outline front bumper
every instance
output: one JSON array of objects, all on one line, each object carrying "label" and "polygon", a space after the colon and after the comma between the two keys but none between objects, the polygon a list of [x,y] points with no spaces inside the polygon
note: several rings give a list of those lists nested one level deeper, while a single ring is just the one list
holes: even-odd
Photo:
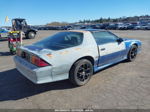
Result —
[{"label": "front bumper", "polygon": [[14,62],[15,62],[17,70],[23,75],[31,81],[36,84],[40,84],[44,83],[53,82],[52,77],[52,68],[51,66],[43,67],[38,67],[30,63],[18,56],[15,56],[14,58]]}]

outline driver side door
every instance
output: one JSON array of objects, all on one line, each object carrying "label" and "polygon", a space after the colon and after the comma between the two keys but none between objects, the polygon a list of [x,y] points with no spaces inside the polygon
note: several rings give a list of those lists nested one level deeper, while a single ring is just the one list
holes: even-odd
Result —
[{"label": "driver side door", "polygon": [[115,35],[107,31],[101,31],[97,32],[93,32],[93,35],[95,39],[98,46],[99,52],[99,60],[98,65],[101,66],[108,64],[114,63],[123,58],[125,54],[124,53],[125,49],[125,45],[124,42],[119,42],[116,40],[120,39]]}]

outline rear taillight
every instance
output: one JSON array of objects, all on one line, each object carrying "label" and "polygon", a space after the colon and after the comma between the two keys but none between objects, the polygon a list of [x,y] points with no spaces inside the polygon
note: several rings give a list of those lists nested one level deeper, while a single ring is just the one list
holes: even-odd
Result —
[{"label": "rear taillight", "polygon": [[47,62],[40,58],[36,56],[31,56],[31,63],[39,67],[44,67],[49,65]]},{"label": "rear taillight", "polygon": [[20,49],[17,48],[17,56],[19,56],[31,63],[39,67],[43,67],[51,65],[49,64],[45,61],[37,56],[29,54],[30,53],[25,52]]}]

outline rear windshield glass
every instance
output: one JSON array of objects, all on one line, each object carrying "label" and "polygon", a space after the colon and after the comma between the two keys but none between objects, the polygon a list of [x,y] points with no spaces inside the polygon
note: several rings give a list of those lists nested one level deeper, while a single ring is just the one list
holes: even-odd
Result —
[{"label": "rear windshield glass", "polygon": [[61,32],[59,33],[58,33],[54,35],[44,39],[34,44],[35,46],[48,49],[55,50],[59,50],[71,47],[77,46],[81,44],[83,40],[83,33],[75,32]]}]

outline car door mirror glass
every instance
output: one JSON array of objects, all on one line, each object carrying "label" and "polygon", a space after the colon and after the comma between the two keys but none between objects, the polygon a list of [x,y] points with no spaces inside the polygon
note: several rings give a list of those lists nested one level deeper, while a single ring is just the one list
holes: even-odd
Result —
[{"label": "car door mirror glass", "polygon": [[118,38],[117,41],[118,42],[120,43],[124,41],[123,40],[122,38]]}]

